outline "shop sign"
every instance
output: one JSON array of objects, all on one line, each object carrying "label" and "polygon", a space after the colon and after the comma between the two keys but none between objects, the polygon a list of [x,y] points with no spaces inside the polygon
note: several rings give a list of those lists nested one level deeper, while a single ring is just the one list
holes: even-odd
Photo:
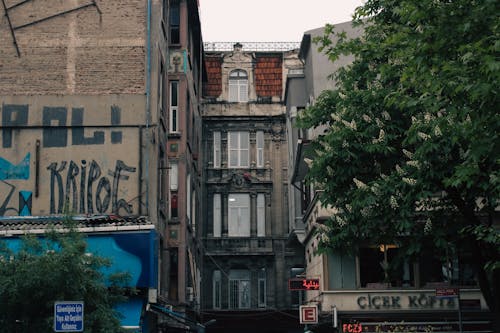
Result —
[{"label": "shop sign", "polygon": [[424,293],[419,294],[400,296],[399,295],[393,296],[370,294],[363,296],[359,296],[357,299],[357,304],[361,310],[376,310],[381,309],[385,310],[406,309],[412,309],[416,310],[421,309],[444,309],[448,310],[456,308],[457,303],[455,298],[439,298],[433,295],[429,295]]},{"label": "shop sign", "polygon": [[301,290],[319,290],[319,279],[297,278],[290,278],[288,282],[290,291]]},{"label": "shop sign", "polygon": [[342,325],[342,332],[345,333],[361,333],[363,330],[363,325],[360,323],[350,323],[348,324],[346,323]]},{"label": "shop sign", "polygon": [[439,298],[440,297],[457,297],[459,294],[459,289],[457,288],[437,288],[435,291],[435,296]]},{"label": "shop sign", "polygon": [[300,306],[300,324],[314,324],[318,323],[318,307],[315,305],[303,305],[305,306]]}]

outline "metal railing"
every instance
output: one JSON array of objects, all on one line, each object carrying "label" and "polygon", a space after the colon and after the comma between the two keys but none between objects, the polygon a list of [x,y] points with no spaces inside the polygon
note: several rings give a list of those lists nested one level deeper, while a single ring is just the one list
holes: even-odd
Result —
[{"label": "metal railing", "polygon": [[216,52],[225,51],[232,51],[235,44],[240,43],[243,51],[259,51],[280,52],[294,50],[300,48],[300,42],[204,42],[204,51],[208,52],[212,51]]}]

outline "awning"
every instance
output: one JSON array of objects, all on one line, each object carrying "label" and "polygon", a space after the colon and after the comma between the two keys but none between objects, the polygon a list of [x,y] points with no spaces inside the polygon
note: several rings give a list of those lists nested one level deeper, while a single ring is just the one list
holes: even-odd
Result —
[{"label": "awning", "polygon": [[140,332],[141,327],[140,323],[144,304],[143,299],[139,298],[130,298],[127,302],[120,303],[115,306],[116,311],[121,314],[120,323],[122,328],[129,330],[133,332]]}]

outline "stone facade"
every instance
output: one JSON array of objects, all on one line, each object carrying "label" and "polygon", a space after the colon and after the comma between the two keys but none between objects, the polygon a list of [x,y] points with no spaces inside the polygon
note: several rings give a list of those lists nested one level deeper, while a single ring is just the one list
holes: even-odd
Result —
[{"label": "stone facade", "polygon": [[[203,110],[203,150],[204,172],[203,231],[204,257],[202,309],[207,319],[217,319],[217,323],[206,329],[219,332],[244,331],[244,327],[256,327],[256,320],[262,320],[262,313],[271,312],[278,309],[284,313],[293,312],[292,297],[287,284],[292,268],[303,267],[303,249],[295,239],[290,239],[287,186],[288,182],[288,149],[286,140],[285,111],[283,103],[284,79],[289,70],[298,65],[297,51],[279,52],[243,52],[241,44],[235,44],[233,51],[219,52],[205,52],[208,75]],[[274,322],[257,324],[286,331],[298,328],[298,321],[288,320],[284,324],[277,314]],[[251,313],[247,316],[240,316],[240,311]],[[229,312],[232,316],[224,317]]]}]

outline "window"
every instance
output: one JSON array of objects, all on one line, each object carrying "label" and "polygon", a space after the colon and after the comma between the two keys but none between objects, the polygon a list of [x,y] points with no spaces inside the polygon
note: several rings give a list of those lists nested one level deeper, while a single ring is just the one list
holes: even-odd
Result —
[{"label": "window", "polygon": [[242,70],[233,70],[229,75],[229,102],[248,102],[248,77],[246,72]]},{"label": "window", "polygon": [[196,227],[196,218],[197,200],[197,194],[195,189],[193,189],[191,193],[191,212],[190,217],[191,217],[190,221],[193,228],[194,231]]},{"label": "window", "polygon": [[186,186],[186,208],[187,220],[190,225],[191,221],[191,179],[190,174],[187,175]]},{"label": "window", "polygon": [[170,13],[170,43],[173,44],[179,44],[180,42],[180,11],[179,0],[172,0],[171,2]]},{"label": "window", "polygon": [[158,82],[158,104],[160,111],[160,116],[164,118],[164,112],[166,112],[166,105],[165,105],[167,100],[166,95],[166,83],[165,85],[166,77],[164,68],[164,64],[162,59],[163,57],[160,51],[159,53],[160,65],[159,63],[160,70]]},{"label": "window", "polygon": [[[301,290],[293,290],[295,291],[291,291],[291,304],[293,308],[299,308],[300,305],[302,305],[302,301],[304,300],[305,292]],[[292,278],[296,278],[300,276],[304,273],[304,268],[300,267],[292,267],[290,273],[290,277]]]},{"label": "window", "polygon": [[249,194],[230,194],[228,197],[228,236],[233,237],[250,237],[250,199]]},{"label": "window", "polygon": [[169,121],[170,131],[171,133],[175,133],[179,131],[178,124],[178,96],[179,90],[178,85],[178,81],[171,81],[170,84],[170,117]]},{"label": "window", "polygon": [[216,237],[221,237],[221,195],[217,193],[213,195],[213,236]]},{"label": "window", "polygon": [[213,289],[212,287],[213,293],[213,308],[216,309],[220,309],[221,307],[221,271],[217,270],[216,269],[213,273]]},{"label": "window", "polygon": [[167,214],[167,210],[166,201],[168,194],[166,189],[168,184],[167,180],[166,159],[164,150],[162,146],[159,146],[159,168],[158,191],[158,196],[159,206],[161,213],[162,219]]},{"label": "window", "polygon": [[258,271],[258,306],[261,307],[265,307],[266,305],[266,272],[265,268],[263,268]]},{"label": "window", "polygon": [[170,190],[173,191],[177,191],[178,189],[178,162],[176,161],[171,161],[170,164]]},{"label": "window", "polygon": [[260,237],[265,237],[265,221],[265,195],[261,193],[260,192],[257,196],[257,236]]},{"label": "window", "polygon": [[221,133],[217,131],[213,133],[213,155],[214,153],[213,162],[213,167],[216,168],[220,168],[221,166]]},{"label": "window", "polygon": [[264,132],[262,131],[257,131],[256,134],[256,166],[259,167],[264,167]]},{"label": "window", "polygon": [[452,255],[446,259],[445,259],[434,253],[429,250],[421,254],[419,262],[419,275],[421,286],[428,287],[433,287],[445,284],[450,285],[472,286],[477,285],[473,268],[473,257],[469,254],[463,254],[459,257]]},{"label": "window", "polygon": [[169,286],[169,293],[168,295],[169,299],[174,300],[178,300],[178,294],[179,276],[179,272],[178,267],[179,269],[178,260],[178,248],[169,248],[170,259]]},{"label": "window", "polygon": [[228,146],[229,166],[230,168],[247,167],[249,166],[249,132],[228,132]]},{"label": "window", "polygon": [[250,308],[250,272],[247,270],[230,270],[229,277],[229,308],[234,309],[241,309]]},{"label": "window", "polygon": [[380,245],[379,247],[361,248],[359,252],[360,274],[360,279],[361,287],[374,288],[380,287],[380,283],[384,285],[388,284],[394,286],[412,286],[414,280],[412,266],[402,257],[398,248],[394,245]]},{"label": "window", "polygon": [[176,192],[172,192],[171,194],[171,198],[170,202],[171,206],[170,214],[171,218],[178,218],[178,197]]}]

